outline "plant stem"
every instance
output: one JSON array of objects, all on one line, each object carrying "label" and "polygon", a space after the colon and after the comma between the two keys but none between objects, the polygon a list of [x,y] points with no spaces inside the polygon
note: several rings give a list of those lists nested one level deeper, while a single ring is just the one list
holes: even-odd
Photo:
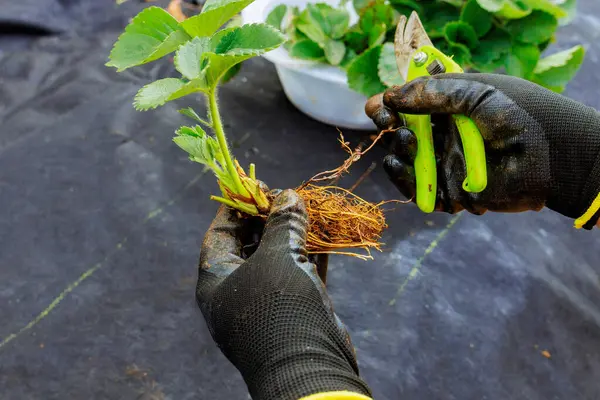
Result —
[{"label": "plant stem", "polygon": [[209,101],[209,111],[211,118],[212,126],[225,160],[227,170],[234,182],[237,193],[238,194],[248,197],[249,195],[248,191],[246,190],[241,181],[236,168],[234,164],[228,147],[219,112],[216,96],[216,88],[209,92],[207,96]]},{"label": "plant stem", "polygon": [[258,211],[255,206],[243,203],[237,203],[231,200],[222,197],[216,196],[210,196],[211,200],[217,201],[230,207],[244,212],[250,215],[257,215]]},{"label": "plant stem", "polygon": [[203,119],[199,118],[198,121],[199,122],[205,126],[205,127],[209,128],[213,128],[213,126],[207,121]]}]

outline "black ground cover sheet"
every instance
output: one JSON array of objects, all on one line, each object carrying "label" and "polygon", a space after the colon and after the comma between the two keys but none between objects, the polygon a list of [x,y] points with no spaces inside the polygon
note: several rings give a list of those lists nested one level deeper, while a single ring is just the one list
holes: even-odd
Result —
[{"label": "black ground cover sheet", "polygon": [[[139,86],[174,73],[168,60],[118,74],[104,66],[110,47],[130,17],[149,4],[131,0],[118,7],[112,0],[0,0],[0,400],[40,399],[248,399],[243,380],[215,346],[193,299],[199,244],[218,206],[208,198],[217,191],[214,177],[207,175],[170,141],[175,128],[190,121],[176,111],[195,102],[191,97],[150,112],[136,112],[130,104]],[[573,230],[572,221],[548,211],[510,215],[424,215],[413,205],[403,205],[388,216],[385,251],[369,262],[333,256],[330,263],[329,289],[339,315],[348,326],[357,349],[361,371],[378,399],[493,399],[568,400],[600,398],[600,232]],[[262,58],[246,63],[236,79],[222,88],[220,98],[227,131],[234,140],[236,156],[244,163],[256,162],[258,176],[272,187],[292,187],[320,171],[338,166],[345,157],[339,146],[336,129],[309,119],[287,101],[272,65]],[[566,94],[593,107],[600,108],[600,4],[595,0],[579,0],[579,17],[560,32],[554,50],[582,43],[588,48],[586,63]],[[356,165],[341,185],[351,185],[373,161],[379,164],[357,191],[370,201],[400,198],[379,165],[383,154],[378,149]],[[346,138],[357,144],[361,133],[345,131]]]}]

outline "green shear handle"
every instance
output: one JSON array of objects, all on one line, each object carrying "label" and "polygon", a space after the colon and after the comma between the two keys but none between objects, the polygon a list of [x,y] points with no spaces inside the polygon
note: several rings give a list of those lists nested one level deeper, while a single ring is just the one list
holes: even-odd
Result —
[{"label": "green shear handle", "polygon": [[[429,213],[433,211],[435,207],[437,192],[437,181],[436,160],[433,142],[431,119],[430,115],[404,115],[407,123],[407,127],[414,132],[417,138],[418,146],[415,162],[416,186],[416,203],[423,212]],[[477,193],[483,191],[487,185],[487,176],[485,150],[483,140],[477,127],[471,119],[463,115],[452,115],[460,134],[465,156],[467,176],[463,184],[463,189],[468,192]],[[457,73],[463,73],[462,68],[454,61],[432,46],[421,46],[410,61],[408,71],[407,82],[420,77],[440,72]]]}]

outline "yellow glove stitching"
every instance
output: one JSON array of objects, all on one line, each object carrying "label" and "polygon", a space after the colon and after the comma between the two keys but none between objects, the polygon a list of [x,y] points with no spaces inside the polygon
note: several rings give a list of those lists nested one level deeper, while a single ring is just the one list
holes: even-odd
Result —
[{"label": "yellow glove stitching", "polygon": [[354,392],[344,391],[337,391],[331,392],[319,393],[310,395],[299,400],[372,400],[370,397],[360,394]]},{"label": "yellow glove stitching", "polygon": [[579,229],[583,227],[596,213],[600,208],[600,192],[586,212],[574,222],[575,229]]}]

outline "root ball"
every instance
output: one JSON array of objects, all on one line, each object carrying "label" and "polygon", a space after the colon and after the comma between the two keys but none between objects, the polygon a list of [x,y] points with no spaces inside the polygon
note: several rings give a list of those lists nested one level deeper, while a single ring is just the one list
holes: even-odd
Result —
[{"label": "root ball", "polygon": [[[296,191],[304,200],[309,218],[310,225],[307,241],[307,249],[309,253],[316,254],[320,253],[349,255],[363,259],[372,259],[371,249],[381,250],[382,243],[380,241],[383,230],[387,227],[382,207],[383,203],[376,204],[368,202],[351,192],[342,188],[333,186],[318,186],[310,184],[299,187]],[[341,251],[344,249],[364,250],[364,253]]]}]

